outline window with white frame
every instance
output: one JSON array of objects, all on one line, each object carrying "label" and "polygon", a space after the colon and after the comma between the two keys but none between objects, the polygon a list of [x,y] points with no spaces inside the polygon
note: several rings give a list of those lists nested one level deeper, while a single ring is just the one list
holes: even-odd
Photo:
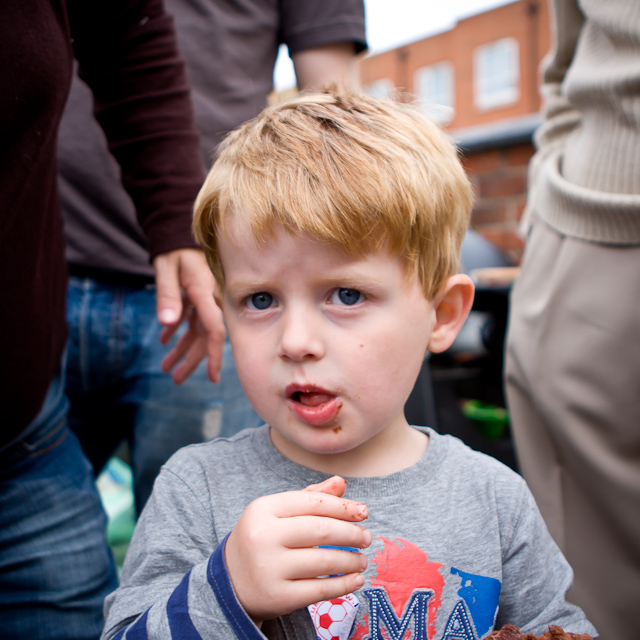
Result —
[{"label": "window with white frame", "polygon": [[512,38],[505,38],[485,45],[477,47],[474,53],[474,99],[478,108],[486,110],[512,104],[519,99],[519,51],[518,42]]},{"label": "window with white frame", "polygon": [[418,69],[414,76],[414,87],[418,102],[424,110],[432,119],[441,124],[446,124],[452,121],[455,112],[454,103],[454,72],[453,65],[448,62],[442,62]]},{"label": "window with white frame", "polygon": [[389,98],[394,90],[394,86],[391,80],[387,78],[381,78],[368,84],[364,87],[365,93],[374,98],[382,99]]}]

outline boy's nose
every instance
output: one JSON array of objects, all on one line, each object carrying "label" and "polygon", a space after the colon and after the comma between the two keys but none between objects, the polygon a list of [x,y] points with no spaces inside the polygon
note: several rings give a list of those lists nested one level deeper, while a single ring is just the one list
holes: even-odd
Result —
[{"label": "boy's nose", "polygon": [[279,349],[279,357],[295,361],[301,361],[320,358],[325,354],[324,346],[318,322],[314,319],[313,314],[307,313],[301,309],[289,309],[282,314],[281,335]]}]

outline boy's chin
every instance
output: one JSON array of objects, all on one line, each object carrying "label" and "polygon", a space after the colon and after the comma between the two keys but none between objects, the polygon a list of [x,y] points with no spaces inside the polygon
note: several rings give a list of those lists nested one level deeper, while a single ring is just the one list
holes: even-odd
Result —
[{"label": "boy's chin", "polygon": [[360,443],[350,441],[344,437],[344,430],[341,425],[319,427],[307,426],[312,433],[307,433],[304,437],[294,438],[284,434],[275,427],[271,427],[271,434],[272,442],[280,452],[287,457],[292,458],[292,454],[303,459],[315,457],[321,458],[327,456],[334,456],[352,451],[357,448]]}]

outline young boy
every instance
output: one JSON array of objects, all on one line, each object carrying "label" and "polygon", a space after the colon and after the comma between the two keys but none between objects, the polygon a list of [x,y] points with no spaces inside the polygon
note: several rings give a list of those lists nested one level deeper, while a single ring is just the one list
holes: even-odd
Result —
[{"label": "young boy", "polygon": [[227,137],[196,203],[194,230],[206,251],[219,288],[216,300],[223,309],[238,372],[247,396],[266,424],[261,428],[179,451],[164,467],[137,527],[125,564],[120,588],[107,599],[105,638],[197,638],[217,640],[265,638],[478,640],[506,622],[540,634],[553,623],[573,632],[596,633],[581,611],[564,599],[573,577],[570,568],[550,537],[524,481],[497,461],[469,449],[458,440],[407,424],[403,409],[428,348],[436,353],[450,346],[471,308],[474,288],[468,276],[456,274],[460,246],[470,215],[471,191],[453,146],[436,127],[411,107],[357,95],[326,92],[302,97],[268,110]]}]

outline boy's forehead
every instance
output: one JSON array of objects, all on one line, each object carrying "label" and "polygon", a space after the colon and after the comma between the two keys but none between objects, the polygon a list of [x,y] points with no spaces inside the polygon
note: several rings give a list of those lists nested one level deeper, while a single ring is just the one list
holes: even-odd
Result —
[{"label": "boy's forehead", "polygon": [[303,227],[299,230],[292,230],[277,220],[269,221],[260,220],[257,224],[249,216],[237,213],[233,210],[228,210],[222,218],[222,223],[218,229],[217,244],[219,249],[230,248],[261,251],[283,244],[289,245],[296,244],[317,247],[319,252],[333,255],[344,259],[358,261],[371,254],[387,252],[386,246],[378,247],[374,250],[367,251],[356,237],[350,245],[346,246],[341,242],[330,237],[318,236]]},{"label": "boy's forehead", "polygon": [[286,230],[284,226],[277,222],[273,222],[270,226],[255,230],[247,216],[238,215],[231,211],[224,215],[224,224],[218,234],[218,245],[223,255],[226,247],[229,251],[238,250],[261,252],[267,251],[277,245],[285,244],[289,245],[300,244],[304,242],[319,243],[306,233],[292,233]]},{"label": "boy's forehead", "polygon": [[257,240],[249,222],[246,218],[237,215],[232,211],[228,211],[222,217],[222,224],[219,226],[217,242],[220,248],[226,245],[238,246],[253,242],[257,246]]},{"label": "boy's forehead", "polygon": [[353,260],[352,256],[339,247],[317,239],[305,232],[296,233],[288,231],[284,226],[275,222],[272,227],[256,234],[249,222],[240,217],[231,216],[226,219],[224,230],[219,234],[218,243],[223,261],[225,254],[229,255],[239,251],[251,254],[275,254],[276,259],[281,250],[291,253],[299,252],[301,256],[310,252],[315,256],[348,260]]},{"label": "boy's forehead", "polygon": [[359,279],[368,282],[375,278],[376,268],[380,268],[381,261],[387,266],[382,268],[399,268],[404,275],[399,286],[405,285],[411,287],[416,281],[416,273],[410,274],[406,259],[392,253],[387,247],[361,255],[353,255],[342,248],[331,243],[317,239],[305,232],[291,233],[280,224],[274,224],[272,232],[260,238],[256,237],[250,225],[241,217],[229,216],[218,240],[220,255],[227,282],[248,273],[268,277],[268,272],[273,274],[293,268],[297,270],[316,264],[318,268],[315,272],[319,279],[344,276]]}]

